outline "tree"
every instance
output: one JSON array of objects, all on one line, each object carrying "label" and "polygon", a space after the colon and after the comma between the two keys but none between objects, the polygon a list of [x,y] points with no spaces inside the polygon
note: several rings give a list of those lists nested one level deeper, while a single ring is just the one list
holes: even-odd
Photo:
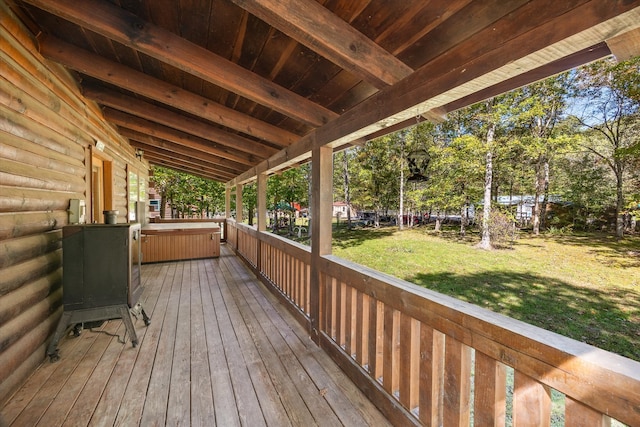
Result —
[{"label": "tree", "polygon": [[162,167],[153,166],[150,180],[154,183],[154,187],[161,197],[161,218],[164,218],[164,207],[168,201],[171,206],[173,216],[190,217],[196,212],[202,217],[209,217],[211,213],[220,211],[224,205],[224,187],[221,183]]},{"label": "tree", "polygon": [[468,120],[468,125],[470,132],[483,141],[483,147],[485,162],[483,197],[483,213],[481,231],[481,240],[478,245],[479,249],[492,249],[490,229],[491,211],[493,180],[493,162],[496,145],[497,134],[508,113],[511,103],[504,101],[509,101],[507,94],[499,97],[495,97],[474,105],[466,110],[470,114]]},{"label": "tree", "polygon": [[615,175],[616,201],[615,207],[616,227],[616,236],[621,239],[624,234],[624,223],[622,215],[625,207],[624,184],[629,166],[635,157],[634,153],[640,141],[640,56],[627,61],[618,63],[611,59],[602,60],[578,69],[574,87],[577,100],[583,105],[582,112],[575,115],[585,130],[582,146],[605,162]]},{"label": "tree", "polygon": [[398,169],[393,155],[390,149],[391,136],[385,136],[368,142],[357,151],[357,161],[361,166],[360,173],[353,178],[359,184],[353,192],[353,199],[358,201],[358,205],[366,209],[373,209],[375,213],[375,225],[379,227],[379,215],[383,210],[396,209],[399,191]]},{"label": "tree", "polygon": [[555,133],[556,125],[565,112],[567,95],[570,80],[570,76],[567,72],[530,85],[512,92],[511,96],[514,101],[511,114],[513,120],[520,129],[526,153],[531,159],[534,166],[534,186],[535,192],[532,216],[533,232],[538,235],[541,228],[545,227],[545,215],[549,198],[550,164],[555,155],[571,141]]},{"label": "tree", "polygon": [[337,197],[337,193],[342,193],[343,199],[347,206],[347,226],[350,230],[352,228],[351,207],[351,184],[350,179],[351,173],[350,169],[352,166],[350,161],[354,155],[354,149],[349,148],[336,154],[334,160],[334,194],[336,194],[335,200],[339,200],[341,197]]},{"label": "tree", "polygon": [[248,224],[252,226],[255,224],[253,222],[255,214],[255,210],[257,203],[257,191],[255,182],[253,182],[244,185],[242,191],[243,208],[247,208],[247,216]]},{"label": "tree", "polygon": [[268,202],[274,212],[274,232],[279,227],[278,220],[278,212],[282,211],[286,212],[289,218],[288,225],[290,233],[293,227],[292,214],[294,210],[293,203],[300,203],[302,206],[308,204],[308,171],[309,165],[306,164],[296,168],[289,169],[281,173],[270,176],[267,185],[267,192]]},{"label": "tree", "polygon": [[491,213],[491,194],[493,170],[493,147],[495,136],[496,123],[490,122],[487,127],[486,134],[485,178],[483,202],[482,235],[481,240],[478,246],[483,249],[490,249],[492,248],[489,229]]},{"label": "tree", "polygon": [[160,214],[161,218],[165,219],[165,210],[164,208],[170,199],[176,183],[178,175],[176,171],[158,166],[153,166],[151,170],[150,179],[153,183],[155,189],[161,197],[160,208]]}]

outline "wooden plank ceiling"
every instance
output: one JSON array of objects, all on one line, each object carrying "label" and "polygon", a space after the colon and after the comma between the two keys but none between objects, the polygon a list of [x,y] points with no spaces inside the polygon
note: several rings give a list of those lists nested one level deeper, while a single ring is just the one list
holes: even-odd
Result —
[{"label": "wooden plank ceiling", "polygon": [[[15,7],[38,37],[42,54],[74,71],[86,96],[102,105],[105,117],[153,164],[163,165],[223,182],[305,158],[305,151],[316,142],[340,144],[373,137],[415,123],[417,117],[437,117],[490,96],[610,54],[605,40],[615,36],[618,41],[640,23],[640,0],[507,0],[14,0]],[[517,71],[504,70],[507,65],[542,50],[561,50],[532,61],[519,63]],[[553,44],[571,40],[558,48]]]}]

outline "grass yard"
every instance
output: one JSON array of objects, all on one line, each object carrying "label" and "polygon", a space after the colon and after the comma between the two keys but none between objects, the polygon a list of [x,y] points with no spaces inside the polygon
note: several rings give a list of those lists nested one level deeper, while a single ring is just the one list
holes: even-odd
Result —
[{"label": "grass yard", "polygon": [[506,315],[622,355],[640,361],[640,237],[636,236],[617,242],[613,237],[602,235],[521,236],[511,249],[488,251],[476,249],[473,245],[480,239],[475,235],[460,240],[455,232],[434,233],[422,228],[399,231],[395,228],[340,230],[334,232],[333,254],[439,292],[450,295]]}]

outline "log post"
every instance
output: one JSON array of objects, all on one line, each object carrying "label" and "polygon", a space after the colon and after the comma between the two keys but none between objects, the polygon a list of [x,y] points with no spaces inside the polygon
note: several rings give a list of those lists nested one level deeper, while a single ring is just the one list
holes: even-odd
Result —
[{"label": "log post", "polygon": [[260,173],[257,177],[256,191],[257,197],[257,243],[256,266],[258,271],[262,274],[262,247],[261,243],[262,239],[262,232],[265,232],[267,228],[267,208],[266,204],[267,200],[266,198],[267,188],[267,175],[264,173]]},{"label": "log post", "polygon": [[312,150],[312,166],[311,223],[312,232],[311,249],[310,317],[310,332],[312,339],[318,343],[320,325],[319,320],[322,316],[321,307],[322,278],[319,266],[320,257],[331,254],[332,226],[332,197],[333,153],[331,147],[323,146]]}]

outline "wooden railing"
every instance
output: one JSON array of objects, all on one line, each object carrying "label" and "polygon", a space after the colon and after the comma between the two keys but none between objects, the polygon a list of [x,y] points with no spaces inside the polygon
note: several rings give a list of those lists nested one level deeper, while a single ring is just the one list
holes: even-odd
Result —
[{"label": "wooden railing", "polygon": [[[475,426],[512,424],[518,426],[550,426],[552,417],[563,419],[566,426],[606,426],[614,419],[632,426],[640,426],[640,363],[443,295],[332,256],[319,257],[318,269],[320,278],[317,340],[363,392],[397,425],[469,425],[472,419]],[[302,322],[312,330],[313,322],[309,315],[315,309],[309,306],[311,257],[309,249],[281,238],[230,222],[230,228],[238,229],[238,234],[257,241],[252,247],[259,248],[254,272],[277,294],[290,303]]]}]

